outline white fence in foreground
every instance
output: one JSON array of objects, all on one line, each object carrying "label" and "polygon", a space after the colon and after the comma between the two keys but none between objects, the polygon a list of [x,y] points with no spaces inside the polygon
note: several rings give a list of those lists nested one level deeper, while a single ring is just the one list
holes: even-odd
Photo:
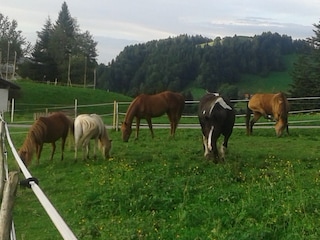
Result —
[{"label": "white fence in foreground", "polygon": [[[5,127],[1,131],[0,136],[4,136],[8,143],[16,161],[20,168],[20,169],[24,176],[29,187],[31,188],[46,212],[52,221],[63,238],[67,240],[75,240],[77,239],[66,223],[64,221],[57,211],[43,192],[37,183],[37,179],[33,178],[31,174],[25,166],[18,154],[15,148],[11,139],[7,124],[0,115],[0,123]],[[10,239],[16,239],[14,231],[14,223],[11,227]],[[5,181],[7,181],[9,176],[7,162],[5,162],[4,167],[6,170],[6,174]],[[0,153],[1,155],[6,156],[5,150],[4,152]],[[8,239],[7,237],[3,239]]]}]

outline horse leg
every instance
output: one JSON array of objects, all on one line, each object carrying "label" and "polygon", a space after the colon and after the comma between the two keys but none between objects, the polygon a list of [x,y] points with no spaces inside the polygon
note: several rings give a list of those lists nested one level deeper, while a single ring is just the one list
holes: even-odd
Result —
[{"label": "horse leg", "polygon": [[204,156],[207,157],[210,153],[208,149],[208,138],[204,135],[203,136],[204,153]]},{"label": "horse leg", "polygon": [[262,116],[260,112],[254,112],[253,114],[253,118],[250,122],[250,131],[249,129],[250,134],[252,134],[253,126],[260,118]]},{"label": "horse leg", "polygon": [[43,144],[36,144],[36,151],[37,161],[37,165],[39,165],[39,160],[41,155]]},{"label": "horse leg", "polygon": [[154,134],[152,124],[151,118],[147,117],[149,118],[146,118],[148,124],[151,134],[152,138],[154,138]]},{"label": "horse leg", "polygon": [[52,145],[52,149],[50,161],[54,160],[53,159],[54,154],[56,149],[56,145],[55,142],[52,142],[51,145]]},{"label": "horse leg", "polygon": [[208,132],[207,144],[209,152],[207,153],[206,157],[210,158],[210,153],[214,154],[213,155],[213,161],[216,163],[218,163],[219,157],[219,155],[217,147],[217,141],[220,135],[220,131],[216,131],[218,130],[213,127],[215,126],[211,126],[209,133]]},{"label": "horse leg", "polygon": [[96,159],[97,158],[96,154],[96,150],[98,143],[98,139],[96,138],[93,140],[95,141],[94,144],[93,155],[94,153],[93,158]]},{"label": "horse leg", "polygon": [[86,140],[85,142],[84,140],[84,146],[83,144],[84,152],[83,150],[84,155],[83,156],[83,160],[89,159],[90,142],[90,140]]},{"label": "horse leg", "polygon": [[88,153],[89,149],[88,151],[89,146],[88,148],[88,142],[86,141],[85,140],[82,144],[82,157],[83,161],[85,161],[87,156],[88,156]]},{"label": "horse leg", "polygon": [[221,146],[220,153],[221,151],[221,158],[223,162],[225,159],[225,155],[227,151],[228,145],[228,141],[232,133],[232,131],[227,132],[224,136],[224,140],[222,145]]},{"label": "horse leg", "polygon": [[64,157],[64,151],[66,139],[66,137],[62,137],[61,142],[62,140],[61,147],[61,161],[63,161]]},{"label": "horse leg", "polygon": [[75,144],[74,150],[75,150],[74,160],[77,161],[77,154],[78,148],[78,144],[76,141]]},{"label": "horse leg", "polygon": [[136,120],[136,133],[135,140],[139,139],[138,138],[140,125],[140,118],[137,117]]},{"label": "horse leg", "polygon": [[213,133],[211,140],[211,144],[213,155],[213,159],[214,157],[213,161],[216,163],[218,163],[220,158],[219,159],[219,154],[217,146],[217,141],[220,135],[220,131],[215,130]]},{"label": "horse leg", "polygon": [[178,123],[179,120],[177,119],[179,119],[178,116],[173,116],[175,115],[170,113],[170,112],[168,113],[167,113],[170,123],[170,129],[171,127],[170,133],[171,137],[174,137],[175,133]]}]

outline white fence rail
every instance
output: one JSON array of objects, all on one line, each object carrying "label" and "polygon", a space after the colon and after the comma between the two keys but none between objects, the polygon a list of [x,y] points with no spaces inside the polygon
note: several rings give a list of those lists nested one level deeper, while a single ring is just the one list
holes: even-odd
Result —
[{"label": "white fence rail", "polygon": [[0,115],[0,121],[3,125],[4,123],[5,132],[5,136],[10,147],[11,151],[23,174],[29,186],[33,191],[36,196],[43,207],[52,221],[63,238],[63,239],[70,240],[75,240],[77,239],[73,233],[68,226],[48,199],[39,186],[36,179],[32,177],[31,173],[28,170],[20,158],[13,144],[8,127],[6,123],[2,118]]},{"label": "white fence rail", "polygon": [[[118,129],[122,120],[124,118],[125,114],[130,102],[119,102],[115,101],[113,102],[84,105],[80,105],[75,98],[74,105],[58,106],[48,106],[45,108],[39,108],[36,110],[42,113],[46,113],[54,111],[63,111],[74,117],[75,117],[80,113],[96,113],[97,108],[104,108],[109,110],[99,113],[102,117],[110,119],[106,124],[111,128]],[[320,97],[303,97],[298,98],[287,98],[292,106],[303,104],[311,104],[307,102],[312,100],[312,104],[316,104],[320,105]],[[194,118],[193,124],[199,126],[197,118],[196,111],[193,113],[184,113],[180,122],[179,127],[188,127],[191,123],[184,124],[182,119],[190,119]],[[237,109],[237,105],[241,105],[242,107],[246,107],[247,100],[244,99],[240,100],[231,100],[236,106],[236,110],[238,110],[237,119],[245,116],[242,112],[246,109]],[[312,108],[314,109],[292,110],[289,113],[290,115],[295,114],[318,113],[320,112],[320,108]],[[11,123],[22,123],[15,120],[15,114],[19,113],[15,109],[13,100],[12,106],[10,112],[11,119],[10,120]],[[289,124],[293,124],[306,123],[308,122],[313,124],[318,121],[313,119],[307,120],[290,122],[290,117],[289,120]],[[197,109],[198,101],[186,101],[186,108],[191,106]],[[27,120],[24,120],[23,123],[31,123],[35,120],[33,115],[33,117]],[[236,127],[239,126],[244,126],[244,120],[243,123],[236,123]],[[158,124],[155,118],[152,123]],[[256,123],[259,124],[269,124],[266,122],[261,123]],[[142,126],[146,125],[142,121]]]}]

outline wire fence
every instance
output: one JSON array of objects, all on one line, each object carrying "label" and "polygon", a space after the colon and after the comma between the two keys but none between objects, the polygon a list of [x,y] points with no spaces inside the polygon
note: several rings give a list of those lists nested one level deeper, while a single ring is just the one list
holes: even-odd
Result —
[{"label": "wire fence", "polygon": [[[5,113],[5,119],[12,124],[32,124],[39,116],[46,115],[51,112],[61,111],[74,118],[78,115],[84,113],[95,113],[100,115],[104,121],[108,128],[119,129],[128,107],[131,102],[117,102],[119,101],[93,104],[79,104],[76,98],[72,106],[71,104],[62,106],[52,105],[32,104],[20,104],[16,106],[12,102],[10,110]],[[288,98],[290,104],[289,123],[292,126],[296,125],[319,124],[320,119],[315,114],[320,112],[320,97],[301,97],[299,98]],[[185,108],[179,124],[180,127],[199,127],[197,112],[199,101],[185,101]],[[248,99],[242,99],[240,100],[231,100],[236,111],[236,122],[235,127],[243,127],[245,124],[245,116]],[[154,125],[169,124],[166,116],[156,118],[152,119]],[[272,124],[269,120],[259,120],[258,125],[265,125]],[[141,124],[142,127],[146,125],[143,121]]]}]

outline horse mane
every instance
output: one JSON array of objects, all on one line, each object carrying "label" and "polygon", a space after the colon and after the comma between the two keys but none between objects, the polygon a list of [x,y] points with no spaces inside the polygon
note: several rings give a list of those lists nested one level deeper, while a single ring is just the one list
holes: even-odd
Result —
[{"label": "horse mane", "polygon": [[136,102],[141,99],[141,97],[145,94],[141,94],[135,98],[130,104],[128,108],[124,119],[124,123],[130,125],[131,125],[136,112],[137,105]]},{"label": "horse mane", "polygon": [[32,157],[35,151],[36,145],[39,141],[39,139],[42,139],[46,126],[42,119],[45,117],[40,117],[31,127],[19,151],[19,155],[20,157],[24,156],[24,159],[21,159],[24,161],[31,162]]}]

